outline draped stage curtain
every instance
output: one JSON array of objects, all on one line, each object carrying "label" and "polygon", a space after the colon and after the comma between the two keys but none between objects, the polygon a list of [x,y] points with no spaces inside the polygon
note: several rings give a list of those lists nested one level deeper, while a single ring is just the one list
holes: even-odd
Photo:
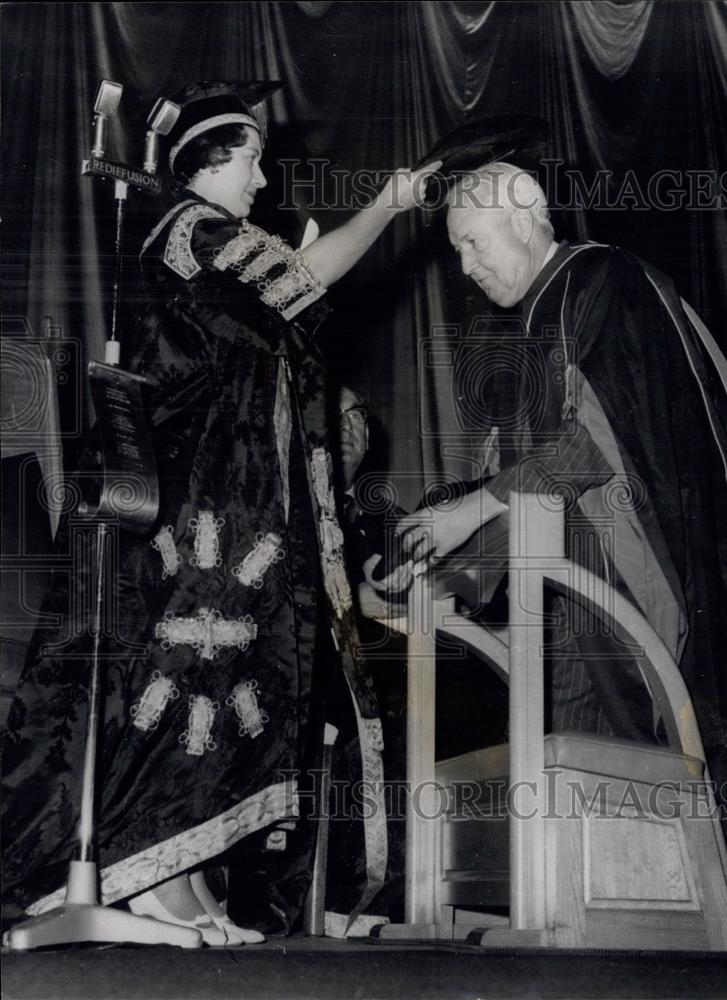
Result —
[{"label": "draped stage curtain", "polygon": [[[350,192],[329,207],[332,171],[387,170],[415,162],[438,136],[467,119],[513,111],[547,117],[554,132],[547,155],[581,171],[587,185],[603,170],[610,195],[630,182],[620,207],[567,208],[554,213],[558,235],[619,243],[666,270],[727,348],[727,214],[709,202],[709,176],[727,168],[727,3],[642,0],[627,2],[336,2],[187,4],[141,3],[12,4],[3,9],[4,197],[4,320],[26,316],[37,333],[45,313],[82,341],[88,356],[100,357],[107,327],[113,233],[111,188],[80,176],[80,162],[90,146],[91,108],[97,82],[104,77],[124,84],[125,96],[109,137],[109,158],[140,164],[145,118],[154,100],[195,79],[275,78],[285,85],[272,102],[271,141],[267,155],[272,206],[291,170],[273,160],[296,157],[303,179],[313,178],[312,159],[328,161],[312,187],[296,188],[298,205],[276,213],[282,227],[292,228],[306,207],[325,230],[343,220],[352,207]],[[472,475],[469,457],[476,448],[476,399],[486,388],[488,366],[477,350],[476,319],[484,310],[473,285],[467,286],[447,245],[441,213],[414,213],[398,218],[371,252],[332,292],[341,320],[339,333],[327,345],[335,371],[362,391],[390,437],[389,464],[402,506],[414,505],[425,480],[439,474]],[[689,171],[703,172],[702,205],[665,210],[638,197],[658,171],[677,171],[673,185],[685,186]],[[133,300],[133,260],[148,208],[140,195],[132,204],[126,268]],[[549,195],[558,194],[563,175],[555,173]]]}]

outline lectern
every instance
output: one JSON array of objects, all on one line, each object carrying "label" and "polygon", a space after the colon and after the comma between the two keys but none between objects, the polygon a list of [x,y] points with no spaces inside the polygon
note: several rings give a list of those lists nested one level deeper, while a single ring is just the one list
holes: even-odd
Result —
[{"label": "lectern", "polygon": [[[509,505],[509,628],[492,632],[456,612],[454,598],[436,599],[433,580],[421,577],[410,597],[408,621],[408,678],[407,763],[412,792],[407,816],[406,923],[380,926],[373,931],[381,939],[463,939],[489,947],[536,946],[548,947],[724,950],[727,946],[727,858],[694,710],[674,659],[640,612],[600,578],[565,558],[563,510],[534,496],[511,494]],[[666,737],[665,747],[581,733],[544,733],[544,593],[554,588],[636,646],[638,663]],[[509,745],[492,747],[439,762],[434,757],[435,646],[437,635],[460,643],[509,683]]]}]

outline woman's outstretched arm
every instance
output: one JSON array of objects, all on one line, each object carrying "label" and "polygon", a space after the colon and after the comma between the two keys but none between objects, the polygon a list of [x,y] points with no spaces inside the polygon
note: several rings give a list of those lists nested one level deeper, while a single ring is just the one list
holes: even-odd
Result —
[{"label": "woman's outstretched arm", "polygon": [[422,204],[426,178],[441,166],[441,161],[436,161],[416,171],[401,170],[394,173],[371,205],[363,209],[341,226],[313,241],[305,250],[306,261],[313,275],[323,286],[328,287],[348,272],[366,252],[394,217],[401,212],[410,210],[415,204]]}]

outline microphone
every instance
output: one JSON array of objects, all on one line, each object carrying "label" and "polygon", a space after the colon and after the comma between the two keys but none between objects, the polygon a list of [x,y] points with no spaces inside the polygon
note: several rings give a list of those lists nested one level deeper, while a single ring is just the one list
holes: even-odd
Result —
[{"label": "microphone", "polygon": [[94,107],[95,114],[93,144],[90,158],[82,161],[82,174],[114,181],[117,202],[127,197],[123,184],[156,196],[162,192],[161,180],[155,176],[158,156],[158,134],[168,134],[182,109],[172,102],[161,99],[156,102],[148,119],[150,128],[147,134],[144,169],[135,168],[127,164],[105,159],[106,122],[117,113],[123,90],[123,85],[102,79],[97,92]]},{"label": "microphone", "polygon": [[180,115],[181,109],[179,105],[167,99],[159,98],[154,105],[147,120],[149,128],[146,133],[143,169],[150,174],[156,174],[159,156],[159,135],[168,135]]},{"label": "microphone", "polygon": [[103,79],[99,85],[94,104],[93,143],[91,153],[92,157],[100,159],[104,158],[106,137],[106,122],[117,113],[123,90],[123,85]]}]

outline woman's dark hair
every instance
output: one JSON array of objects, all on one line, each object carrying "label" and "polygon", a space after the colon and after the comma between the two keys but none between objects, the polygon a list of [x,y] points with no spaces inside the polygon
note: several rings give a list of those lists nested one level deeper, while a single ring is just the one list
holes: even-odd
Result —
[{"label": "woman's dark hair", "polygon": [[232,159],[232,149],[243,146],[248,142],[247,128],[244,124],[236,123],[217,127],[203,133],[185,145],[175,158],[174,165],[174,178],[187,184],[201,169],[226,163]]}]

